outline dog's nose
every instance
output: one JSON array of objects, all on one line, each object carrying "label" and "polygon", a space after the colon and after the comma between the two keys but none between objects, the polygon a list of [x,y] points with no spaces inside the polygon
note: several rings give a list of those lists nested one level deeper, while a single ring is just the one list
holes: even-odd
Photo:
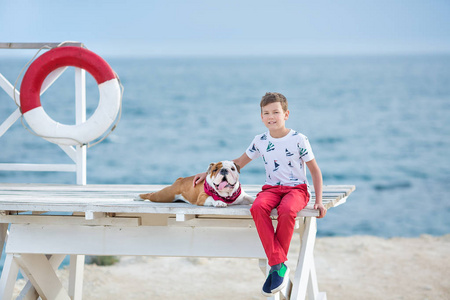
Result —
[{"label": "dog's nose", "polygon": [[225,176],[226,175],[228,174],[228,170],[226,169],[221,169],[220,174]]}]

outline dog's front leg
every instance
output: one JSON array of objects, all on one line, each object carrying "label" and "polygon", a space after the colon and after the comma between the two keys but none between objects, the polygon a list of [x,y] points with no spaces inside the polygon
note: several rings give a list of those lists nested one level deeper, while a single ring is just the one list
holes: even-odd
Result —
[{"label": "dog's front leg", "polygon": [[221,201],[216,201],[210,196],[203,192],[199,194],[196,205],[210,206],[219,207],[226,207],[227,205],[225,202]]},{"label": "dog's front leg", "polygon": [[221,207],[227,207],[227,204],[225,202],[218,200],[217,201],[215,200],[210,196],[205,200],[204,206],[208,206]]},{"label": "dog's front leg", "polygon": [[249,205],[253,204],[253,203],[255,199],[252,197],[246,194],[244,196],[244,204],[251,204]]}]

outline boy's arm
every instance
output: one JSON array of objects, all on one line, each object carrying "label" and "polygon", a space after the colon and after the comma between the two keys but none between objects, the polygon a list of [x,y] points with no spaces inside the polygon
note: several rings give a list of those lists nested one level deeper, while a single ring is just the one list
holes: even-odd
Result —
[{"label": "boy's arm", "polygon": [[312,160],[307,162],[306,163],[308,168],[311,174],[311,175],[313,182],[315,193],[316,200],[315,201],[314,209],[319,209],[320,215],[319,214],[318,218],[323,218],[325,215],[327,211],[322,202],[322,186],[323,182],[322,175],[321,171],[315,159]]},{"label": "boy's arm", "polygon": [[[241,157],[238,158],[233,160],[234,163],[238,165],[239,165],[240,168],[242,168],[250,162],[251,160],[245,152]],[[206,172],[202,172],[204,173],[200,173],[194,176],[193,182],[193,186],[194,186],[202,181],[206,178]]]},{"label": "boy's arm", "polygon": [[246,153],[243,153],[243,155],[240,155],[242,156],[238,158],[233,160],[234,163],[238,165],[239,165],[240,168],[242,168],[250,162],[251,160]]}]

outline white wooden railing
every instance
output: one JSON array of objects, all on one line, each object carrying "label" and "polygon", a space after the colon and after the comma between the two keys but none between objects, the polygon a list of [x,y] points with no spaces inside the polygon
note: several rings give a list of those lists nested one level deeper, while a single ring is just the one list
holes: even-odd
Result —
[{"label": "white wooden railing", "polygon": [[[86,150],[87,146],[73,146],[57,145],[65,152],[74,163],[72,164],[40,164],[18,163],[0,163],[0,171],[26,171],[30,172],[37,171],[76,172],[76,183],[80,185],[86,185]],[[86,121],[86,74],[85,70],[79,68],[75,68],[75,97],[76,125]],[[61,43],[0,43],[0,49],[41,49],[47,46],[51,48],[57,47]],[[2,75],[0,69],[0,87],[20,106],[20,92]],[[21,111],[19,107],[11,113],[0,125],[0,139],[16,121],[21,118]],[[68,67],[65,67],[54,70],[44,81],[40,93],[42,95],[61,75]],[[76,42],[64,43],[64,45],[77,46],[82,46],[82,43]]]}]

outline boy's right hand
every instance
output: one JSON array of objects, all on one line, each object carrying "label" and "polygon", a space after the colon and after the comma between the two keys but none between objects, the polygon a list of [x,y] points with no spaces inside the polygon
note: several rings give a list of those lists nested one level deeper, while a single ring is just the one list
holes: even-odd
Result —
[{"label": "boy's right hand", "polygon": [[194,187],[199,183],[206,179],[207,173],[205,172],[201,173],[200,173],[194,176],[193,183],[193,187]]}]

